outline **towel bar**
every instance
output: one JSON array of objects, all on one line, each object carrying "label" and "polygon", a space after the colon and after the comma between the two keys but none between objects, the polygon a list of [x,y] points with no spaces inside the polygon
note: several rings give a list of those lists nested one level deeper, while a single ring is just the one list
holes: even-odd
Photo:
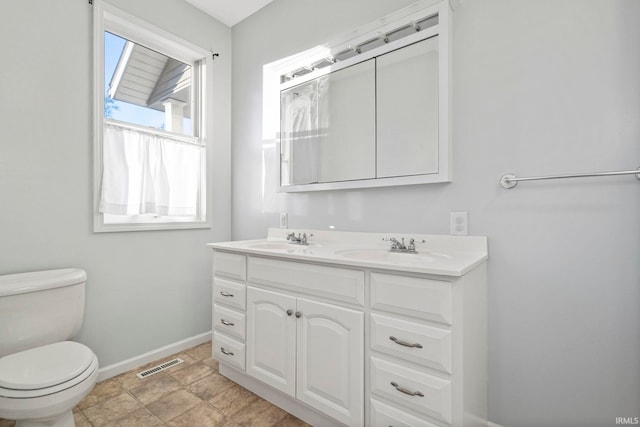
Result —
[{"label": "towel bar", "polygon": [[524,177],[518,177],[513,174],[505,174],[500,179],[500,185],[506,189],[510,189],[516,186],[518,182],[522,181],[545,180],[553,179],[574,178],[608,176],[629,175],[635,175],[640,181],[640,167],[634,170],[607,172],[586,173],[578,174],[552,175],[548,176]]}]

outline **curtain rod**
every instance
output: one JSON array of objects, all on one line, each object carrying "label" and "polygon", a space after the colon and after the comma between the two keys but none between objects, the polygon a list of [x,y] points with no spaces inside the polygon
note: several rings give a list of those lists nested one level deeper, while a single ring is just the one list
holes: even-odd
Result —
[{"label": "curtain rod", "polygon": [[640,167],[635,170],[604,172],[585,173],[577,174],[554,175],[546,176],[524,177],[518,177],[513,174],[506,174],[501,177],[499,182],[502,187],[506,189],[510,189],[516,186],[521,181],[546,180],[553,179],[574,178],[593,177],[627,175],[635,175],[640,181]]}]

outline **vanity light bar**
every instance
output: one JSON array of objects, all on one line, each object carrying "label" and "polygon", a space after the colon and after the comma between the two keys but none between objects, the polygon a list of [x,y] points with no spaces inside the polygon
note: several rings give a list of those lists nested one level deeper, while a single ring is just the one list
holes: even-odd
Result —
[{"label": "vanity light bar", "polygon": [[387,43],[401,39],[414,33],[434,26],[439,23],[439,18],[438,14],[433,14],[411,22],[367,40],[355,46],[348,46],[332,56],[324,58],[312,64],[281,75],[280,82],[284,83],[293,79],[307,74],[317,69],[324,68],[337,62],[346,60],[357,55],[381,46]]}]

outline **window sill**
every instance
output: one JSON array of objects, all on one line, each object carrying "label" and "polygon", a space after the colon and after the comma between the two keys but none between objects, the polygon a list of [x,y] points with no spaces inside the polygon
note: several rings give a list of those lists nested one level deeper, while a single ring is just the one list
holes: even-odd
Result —
[{"label": "window sill", "polygon": [[203,229],[212,228],[211,222],[205,221],[177,222],[136,223],[108,224],[101,223],[102,221],[97,220],[94,224],[94,233],[119,232],[147,231],[162,230],[175,230],[198,229]]}]

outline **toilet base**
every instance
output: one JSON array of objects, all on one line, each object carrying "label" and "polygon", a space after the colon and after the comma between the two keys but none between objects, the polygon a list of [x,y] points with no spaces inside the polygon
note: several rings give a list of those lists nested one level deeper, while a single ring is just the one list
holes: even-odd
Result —
[{"label": "toilet base", "polygon": [[74,417],[71,409],[58,417],[40,420],[20,420],[16,422],[15,427],[75,427]]}]

